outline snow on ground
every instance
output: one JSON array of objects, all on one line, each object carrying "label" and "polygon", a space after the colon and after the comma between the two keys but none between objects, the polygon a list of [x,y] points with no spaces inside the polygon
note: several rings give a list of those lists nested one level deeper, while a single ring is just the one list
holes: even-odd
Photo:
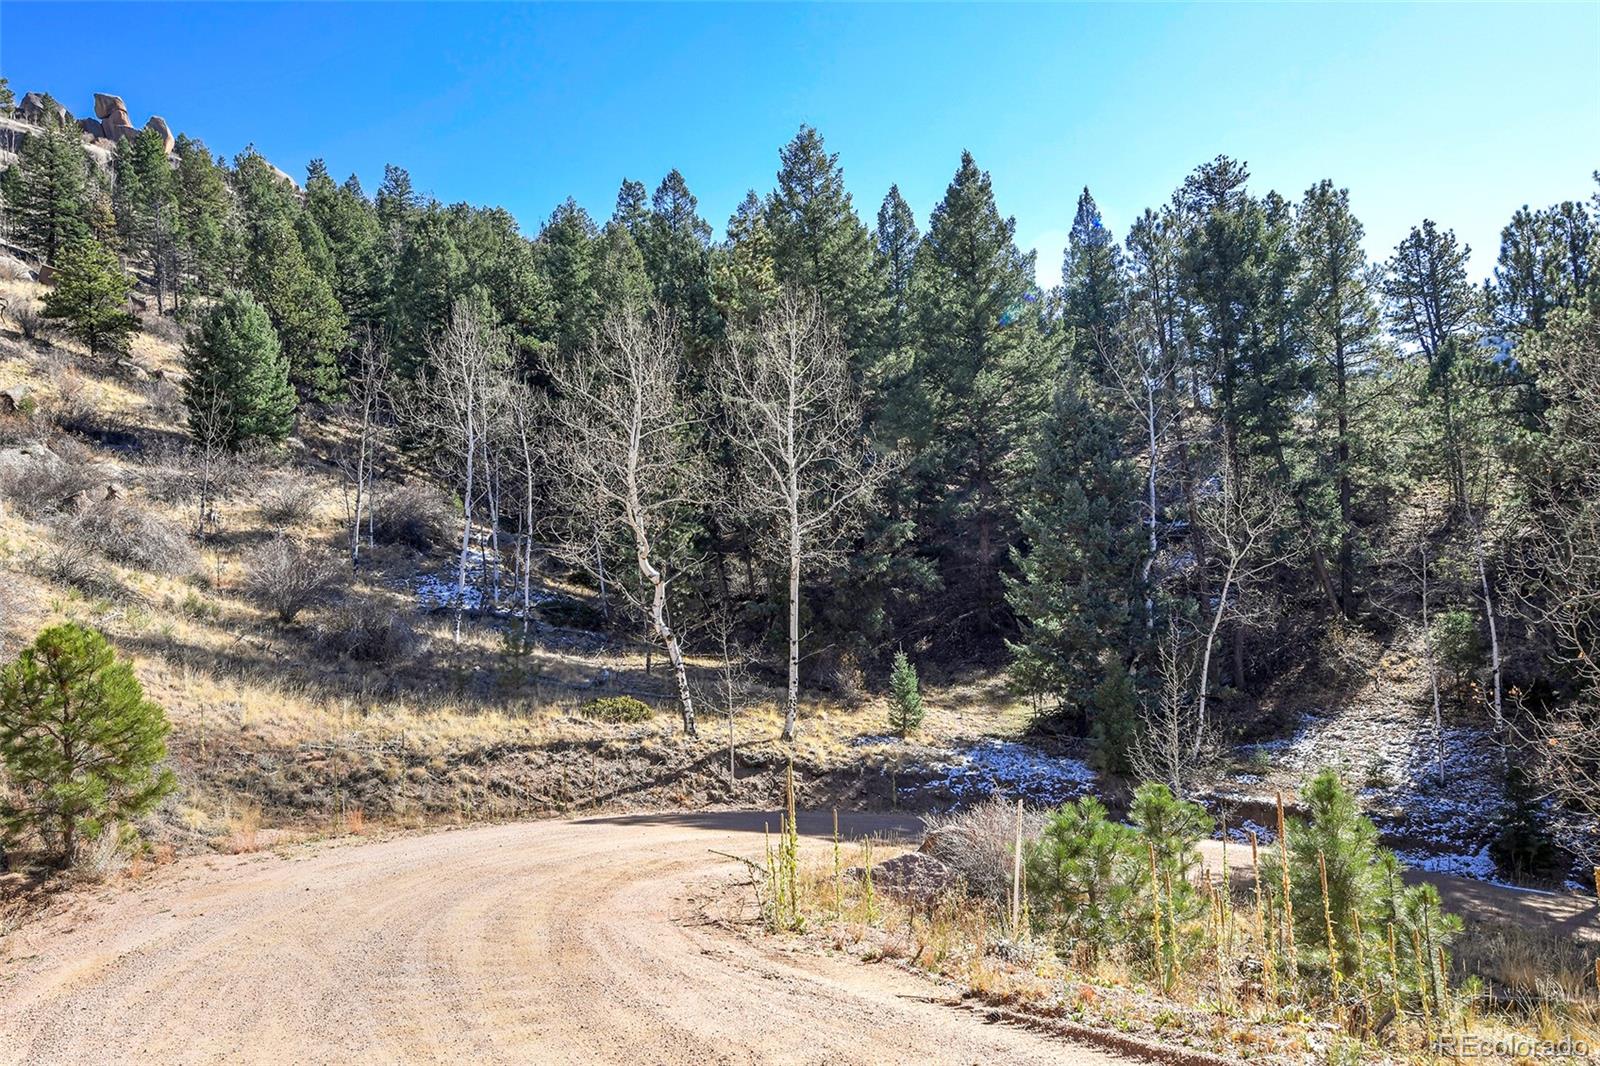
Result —
[{"label": "snow on ground", "polygon": [[[1308,718],[1294,737],[1245,746],[1240,752],[1251,765],[1270,764],[1272,777],[1303,781],[1324,767],[1332,766],[1357,793],[1365,810],[1408,866],[1492,881],[1499,875],[1487,851],[1503,804],[1498,745],[1490,730],[1468,726],[1446,726],[1437,745],[1431,721],[1425,716],[1375,713]],[[1261,783],[1263,774],[1249,773],[1236,776],[1235,784]],[[1272,838],[1257,827],[1263,842]],[[1438,752],[1443,747],[1442,775]]]},{"label": "snow on ground", "polygon": [[[514,584],[512,571],[502,563],[496,570],[493,550],[476,547],[468,553],[466,585],[458,599],[458,577],[459,555],[453,556],[438,569],[401,582],[398,587],[412,593],[423,610],[455,609],[458,605],[470,612],[521,616],[521,589]],[[552,601],[558,597],[534,589],[532,597],[535,606]],[[498,600],[492,593],[498,583]]]},{"label": "snow on ground", "polygon": [[[1384,833],[1424,843],[1432,851],[1473,857],[1490,841],[1503,798],[1497,742],[1487,729],[1449,725],[1442,730],[1442,775],[1430,722],[1371,719],[1365,725],[1344,720],[1336,730],[1326,728],[1329,720],[1312,718],[1273,758],[1275,765],[1308,777],[1324,766],[1333,765],[1360,797],[1363,805]],[[1355,758],[1339,759],[1339,752],[1360,752]],[[1352,729],[1360,729],[1359,744],[1348,735]]]},{"label": "snow on ground", "polygon": [[1020,742],[985,739],[957,749],[944,758],[934,760],[927,768],[933,777],[918,787],[946,791],[954,797],[958,805],[980,801],[996,792],[1037,805],[1056,806],[1093,791],[1096,773],[1080,760],[1051,756]]}]

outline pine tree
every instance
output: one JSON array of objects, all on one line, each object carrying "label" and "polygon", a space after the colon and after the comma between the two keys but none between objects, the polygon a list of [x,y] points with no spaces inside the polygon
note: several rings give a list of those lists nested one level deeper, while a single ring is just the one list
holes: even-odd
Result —
[{"label": "pine tree", "polygon": [[1242,382],[1241,347],[1260,306],[1255,281],[1264,254],[1261,207],[1245,190],[1249,170],[1228,157],[1219,157],[1190,174],[1174,201],[1187,220],[1182,267],[1185,299],[1192,310],[1192,333],[1196,368],[1212,394],[1224,437],[1225,459],[1237,477],[1245,459],[1241,436],[1242,406],[1238,398]]},{"label": "pine tree", "polygon": [[392,164],[387,164],[382,182],[375,197],[375,210],[383,234],[392,240],[392,235],[406,224],[413,212],[419,208],[420,204],[407,171]]},{"label": "pine tree", "polygon": [[1402,239],[1389,263],[1385,285],[1390,328],[1397,339],[1422,359],[1426,367],[1425,389],[1437,444],[1425,448],[1449,486],[1454,509],[1464,513],[1470,504],[1468,469],[1476,466],[1480,425],[1466,411],[1477,398],[1473,380],[1479,359],[1473,350],[1478,304],[1467,278],[1468,248],[1458,242],[1452,231],[1442,231],[1429,219]]},{"label": "pine tree", "polygon": [[13,210],[17,240],[52,264],[65,247],[76,239],[90,235],[89,161],[75,127],[67,127],[47,118],[41,129],[24,141],[16,166],[19,177]]},{"label": "pine tree", "polygon": [[224,169],[201,142],[180,134],[175,143],[176,168],[174,173],[178,219],[176,240],[178,261],[174,279],[175,299],[181,300],[181,289],[190,282],[200,293],[208,295],[218,292],[232,269],[237,250],[237,226]]},{"label": "pine tree", "polygon": [[773,239],[757,194],[751,189],[728,221],[725,241],[713,251],[711,262],[711,288],[713,305],[725,328],[731,331],[752,327],[771,307],[779,292],[774,255]]},{"label": "pine tree", "polygon": [[394,354],[396,370],[403,376],[411,377],[426,363],[428,342],[447,325],[454,302],[465,293],[468,264],[452,236],[445,214],[434,204],[406,212],[389,235],[393,243],[385,328]]},{"label": "pine tree", "polygon": [[902,648],[894,657],[890,680],[889,728],[903,738],[920,729],[924,715],[924,709],[917,672]]},{"label": "pine tree", "polygon": [[443,212],[453,245],[460,251],[464,269],[460,283],[464,291],[477,290],[492,313],[488,320],[501,332],[513,357],[526,367],[535,361],[542,339],[549,334],[552,311],[550,293],[533,245],[523,236],[514,217],[503,208],[478,208],[456,203]]},{"label": "pine tree", "polygon": [[1365,411],[1377,369],[1377,349],[1382,339],[1376,298],[1379,276],[1362,249],[1364,229],[1350,209],[1348,192],[1325,180],[1308,190],[1298,210],[1296,224],[1302,264],[1299,301],[1305,321],[1303,333],[1311,360],[1319,437],[1319,467],[1330,471],[1335,495],[1338,589],[1341,612],[1348,618],[1353,612],[1356,582],[1356,506],[1364,485],[1359,484],[1369,458],[1362,443],[1368,437]]},{"label": "pine tree", "polygon": [[1083,370],[1064,378],[1039,436],[1038,453],[1020,517],[1026,548],[1015,551],[1017,577],[1007,579],[1008,599],[1021,624],[1021,634],[1013,644],[1012,680],[1024,692],[1050,698],[1057,712],[1092,720],[1096,690],[1131,661],[1143,637],[1142,572],[1146,546],[1139,520],[1140,476],[1122,451],[1120,427],[1095,397],[1092,381]]},{"label": "pine tree", "polygon": [[128,309],[132,282],[115,255],[101,243],[84,235],[73,240],[60,249],[56,264],[56,285],[43,300],[44,317],[61,320],[69,334],[87,345],[91,354],[109,353],[117,354],[126,350],[129,335],[137,329],[138,321]]},{"label": "pine tree", "polygon": [[[316,269],[301,237],[317,232],[303,217],[303,210],[292,184],[274,169],[250,146],[235,159],[234,186],[239,201],[245,251],[240,280],[271,318],[289,364],[291,380],[304,398],[316,400],[333,400],[340,388],[339,355],[348,347],[347,321],[327,274]],[[330,259],[325,246],[313,249],[327,269]]]},{"label": "pine tree", "polygon": [[80,844],[144,814],[177,786],[171,771],[159,767],[165,759],[168,724],[161,708],[146,698],[128,663],[118,660],[104,636],[73,622],[47,628],[0,675],[0,758],[12,786],[10,794],[0,798],[0,825],[9,841],[32,829],[58,850],[63,867],[75,861]]},{"label": "pine tree", "polygon": [[1125,312],[1125,283],[1121,253],[1089,190],[1086,186],[1081,192],[1062,267],[1062,323],[1070,330],[1073,365],[1090,369],[1097,377],[1103,372],[1101,362],[1118,339],[1120,325]]},{"label": "pine tree", "polygon": [[720,337],[711,302],[709,268],[710,226],[697,214],[697,202],[679,171],[673,170],[664,178],[651,198],[650,210],[638,236],[638,244],[658,302],[673,315],[685,343],[685,361],[692,376],[704,375],[711,350]]},{"label": "pine tree", "polygon": [[130,258],[147,263],[153,276],[158,309],[164,309],[166,291],[175,284],[176,258],[176,235],[179,226],[176,176],[166,153],[163,134],[154,128],[148,128],[118,143],[114,161],[116,178],[113,205],[123,250]]},{"label": "pine tree", "polygon": [[297,231],[289,221],[280,219],[262,225],[248,246],[244,277],[247,287],[270,316],[290,365],[290,378],[303,395],[313,400],[330,400],[336,396],[340,386],[339,355],[347,346],[347,321],[326,277],[318,273],[307,259]]},{"label": "pine tree", "polygon": [[553,211],[539,237],[540,265],[549,290],[553,313],[550,327],[555,359],[565,363],[595,343],[604,309],[600,301],[594,262],[598,232],[588,213],[570,198]]},{"label": "pine tree", "polygon": [[323,162],[319,159],[309,163],[305,192],[305,216],[316,228],[329,258],[324,274],[331,279],[334,293],[353,330],[375,330],[382,322],[381,230],[376,210],[364,197],[354,176],[342,186],[334,184]]},{"label": "pine tree", "polygon": [[1014,245],[1014,220],[999,216],[989,178],[965,152],[960,166],[918,252],[914,298],[919,362],[891,421],[910,430],[906,443],[917,498],[913,505],[922,550],[936,563],[944,585],[947,630],[953,636],[994,635],[1009,625],[1001,574],[1019,534],[1015,518],[1029,458],[1026,446],[1047,404],[1052,357],[1041,331],[1032,255],[1025,255]]},{"label": "pine tree", "polygon": [[881,283],[877,277],[871,236],[855,212],[836,154],[829,154],[815,128],[804,125],[781,151],[777,187],[766,202],[767,223],[773,237],[774,263],[779,284],[818,295],[829,321],[836,323],[848,350],[853,354],[858,385],[868,373],[864,364],[871,354],[878,315]]},{"label": "pine tree", "polygon": [[911,303],[912,279],[916,253],[921,239],[913,213],[896,185],[892,185],[878,212],[875,240],[879,276],[883,282],[882,313],[879,326],[876,381],[868,383],[870,391],[880,393],[893,388],[910,370],[910,362],[915,342],[913,311]]},{"label": "pine tree", "polygon": [[612,221],[622,224],[634,239],[638,239],[649,218],[649,195],[644,184],[636,180],[624,179],[619,189],[613,214]]},{"label": "pine tree", "polygon": [[595,266],[596,286],[601,306],[617,310],[628,309],[637,314],[645,314],[650,306],[654,289],[641,252],[628,227],[620,221],[614,220],[607,224],[598,241]]},{"label": "pine tree", "polygon": [[1551,314],[1559,308],[1570,307],[1586,295],[1595,271],[1596,226],[1582,203],[1568,201],[1537,212],[1522,206],[1502,232],[1500,251],[1492,279],[1486,286],[1486,301],[1492,326],[1506,342],[1515,344],[1526,332],[1542,330]]},{"label": "pine tree", "polygon": [[266,311],[245,291],[229,291],[205,313],[185,350],[187,373],[183,391],[192,433],[205,438],[202,443],[235,449],[258,441],[271,443],[282,440],[293,427],[297,397],[290,383],[288,364]]}]

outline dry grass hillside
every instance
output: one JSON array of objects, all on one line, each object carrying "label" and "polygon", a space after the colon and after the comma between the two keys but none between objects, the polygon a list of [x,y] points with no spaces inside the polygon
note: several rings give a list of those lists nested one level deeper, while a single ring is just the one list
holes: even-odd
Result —
[{"label": "dry grass hillside", "polygon": [[[728,727],[716,662],[696,661],[697,689],[704,694],[699,741],[683,737],[663,661],[624,636],[557,623],[594,615],[590,593],[552,577],[543,591],[552,605],[524,645],[520,620],[489,612],[468,618],[458,644],[452,614],[427,595],[450,579],[458,530],[447,502],[397,458],[378,499],[394,530],[353,569],[346,558],[348,487],[338,462],[345,433],[336,410],[307,412],[285,448],[207,463],[189,448],[183,431],[181,330],[170,321],[148,316],[125,361],[100,360],[40,327],[37,283],[17,278],[0,284],[0,389],[12,398],[0,420],[0,563],[5,573],[0,639],[9,658],[43,626],[70,618],[104,630],[171,718],[171,759],[183,787],[144,828],[159,845],[245,849],[288,836],[381,824],[425,824],[615,807],[766,803],[777,795],[774,773],[792,755],[818,801],[889,807],[895,773],[880,704],[870,700],[807,701],[797,744],[779,744],[778,694],[749,679],[740,684],[734,727],[738,785],[728,784]],[[922,740],[935,744],[1020,729],[1024,713],[996,686],[934,693]],[[317,578],[303,609],[284,623],[260,589],[276,555],[299,551]],[[582,713],[590,699],[623,695],[640,697],[657,711],[644,722],[608,723]],[[202,484],[216,483],[219,495],[200,537]]]}]

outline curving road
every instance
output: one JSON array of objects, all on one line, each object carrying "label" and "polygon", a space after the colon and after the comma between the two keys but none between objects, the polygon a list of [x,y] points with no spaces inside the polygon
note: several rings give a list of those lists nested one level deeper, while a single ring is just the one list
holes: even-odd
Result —
[{"label": "curving road", "polygon": [[[292,858],[271,854],[189,860],[44,917],[11,936],[0,956],[0,1063],[428,1062],[553,1063],[1044,1063],[1088,1066],[1129,1061],[957,1009],[937,986],[893,968],[782,950],[779,942],[748,942],[707,921],[699,905],[738,871],[714,850],[759,856],[762,824],[774,814],[659,815],[516,824],[304,849]],[[892,830],[892,819],[860,818],[848,827],[861,833]]]}]

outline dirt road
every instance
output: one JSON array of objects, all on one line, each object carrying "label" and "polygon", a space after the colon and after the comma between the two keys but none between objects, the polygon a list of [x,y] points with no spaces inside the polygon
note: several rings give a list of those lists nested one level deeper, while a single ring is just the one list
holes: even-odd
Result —
[{"label": "dirt road", "polygon": [[[767,1063],[858,1062],[1110,1064],[1129,1061],[955,1009],[936,986],[890,967],[788,952],[777,941],[750,942],[706,921],[696,901],[742,873],[710,849],[759,855],[765,815],[688,814],[507,825],[305,849],[290,857],[269,854],[191,859],[160,870],[132,889],[112,889],[43,918],[10,937],[0,960],[0,1063],[215,1062]],[[870,833],[904,823],[868,817],[851,826]]]}]

